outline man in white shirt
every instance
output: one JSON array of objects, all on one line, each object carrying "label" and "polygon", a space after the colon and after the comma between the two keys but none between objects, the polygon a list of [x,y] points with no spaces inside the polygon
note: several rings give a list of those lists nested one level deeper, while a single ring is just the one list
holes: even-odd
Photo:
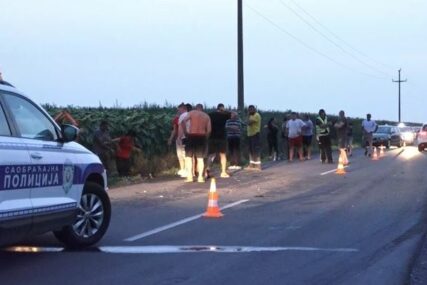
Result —
[{"label": "man in white shirt", "polygon": [[370,157],[372,153],[373,147],[373,134],[377,129],[378,127],[375,121],[371,119],[371,114],[367,114],[367,118],[366,119],[362,121],[363,140],[365,144],[365,156],[367,155]]},{"label": "man in white shirt", "polygon": [[290,146],[289,155],[289,161],[292,162],[294,153],[294,148],[297,148],[298,155],[300,160],[302,161],[303,159],[303,150],[302,145],[303,141],[302,134],[302,129],[305,125],[303,121],[301,119],[297,118],[297,113],[293,112],[291,114],[291,118],[287,123],[286,127],[288,135],[289,141],[289,148]]}]

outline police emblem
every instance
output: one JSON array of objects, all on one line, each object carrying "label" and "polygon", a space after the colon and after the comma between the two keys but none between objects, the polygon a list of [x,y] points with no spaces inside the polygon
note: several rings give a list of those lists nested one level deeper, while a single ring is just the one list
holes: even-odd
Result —
[{"label": "police emblem", "polygon": [[70,164],[65,164],[63,170],[63,188],[65,191],[65,193],[68,193],[71,188],[73,184],[74,172],[74,166]]}]

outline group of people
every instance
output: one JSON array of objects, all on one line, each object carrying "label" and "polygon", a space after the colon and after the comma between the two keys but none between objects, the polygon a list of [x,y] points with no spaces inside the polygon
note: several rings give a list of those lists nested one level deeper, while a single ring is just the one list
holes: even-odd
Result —
[{"label": "group of people", "polygon": [[[190,104],[181,103],[178,107],[178,112],[173,121],[173,129],[169,138],[169,145],[175,144],[180,168],[178,174],[189,182],[193,182],[196,178],[198,182],[205,182],[206,178],[210,176],[212,165],[217,157],[220,162],[220,177],[226,178],[230,176],[227,171],[227,154],[230,161],[229,169],[241,169],[241,142],[242,130],[246,126],[246,132],[249,157],[249,163],[245,170],[261,170],[261,116],[253,105],[249,106],[246,120],[241,121],[236,111],[226,111],[224,105],[220,103],[215,111],[210,113],[204,112],[202,104],[197,104],[194,110]],[[353,123],[346,118],[344,111],[340,111],[337,119],[333,121],[328,118],[324,109],[320,109],[314,123],[307,115],[303,115],[301,119],[295,111],[284,117],[283,124],[279,127],[275,118],[271,118],[264,127],[267,131],[267,137],[270,159],[275,160],[280,159],[278,140],[278,135],[281,130],[284,146],[284,158],[291,162],[295,159],[304,160],[311,160],[313,137],[315,137],[320,151],[320,159],[322,163],[333,163],[331,136],[331,128],[335,128],[339,153],[344,165],[349,163],[348,156],[352,156],[353,132]],[[367,119],[362,122],[363,133],[366,144],[366,155],[370,155],[372,151],[372,135],[376,128],[376,124],[368,113]]]},{"label": "group of people", "polygon": [[261,117],[254,106],[249,106],[249,114],[247,120],[244,122],[239,119],[237,112],[225,110],[224,104],[220,103],[215,111],[208,114],[203,109],[203,104],[197,104],[194,110],[191,105],[182,103],[178,106],[178,110],[177,114],[173,120],[173,127],[168,142],[170,146],[175,142],[180,169],[178,173],[181,177],[186,178],[186,182],[193,182],[195,176],[198,182],[203,182],[210,176],[213,163],[217,157],[219,158],[221,170],[220,175],[223,178],[228,178],[227,165],[227,148],[231,163],[229,169],[240,169],[240,150],[242,129],[245,125],[247,129],[247,136],[249,148],[249,165],[246,169],[261,170],[261,140],[260,136],[261,128]]}]

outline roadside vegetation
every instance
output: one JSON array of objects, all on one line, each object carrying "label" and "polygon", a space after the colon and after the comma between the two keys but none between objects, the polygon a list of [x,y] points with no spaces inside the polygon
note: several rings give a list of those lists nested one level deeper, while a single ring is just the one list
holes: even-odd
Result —
[{"label": "roadside vegetation", "polygon": [[[42,106],[53,116],[66,108],[78,122],[80,127],[79,142],[89,149],[92,149],[93,134],[98,127],[101,120],[107,120],[110,125],[110,131],[112,138],[118,137],[126,134],[128,130],[133,130],[137,133],[136,140],[136,144],[141,148],[135,150],[132,154],[132,174],[144,177],[149,177],[163,175],[171,175],[175,173],[177,165],[174,145],[168,146],[167,141],[171,131],[171,122],[176,113],[176,108],[168,105],[164,106],[144,104],[130,108],[114,107],[78,107],[74,106],[60,107],[53,105],[47,104]],[[285,116],[290,114],[291,110],[281,111],[269,111],[259,110],[263,121],[262,126],[264,126],[271,117],[275,117],[280,127]],[[364,118],[349,118],[353,123],[354,145],[360,147],[362,134],[361,131],[361,123]],[[266,130],[262,129],[263,143],[263,148],[262,152],[264,157],[268,157],[267,148]],[[246,138],[244,134],[242,137],[242,153],[243,161],[247,157],[246,146]],[[376,120],[378,124],[396,124],[396,122],[379,120]],[[314,123],[317,113],[307,113]],[[335,115],[328,115],[330,121],[335,121],[338,117]],[[334,145],[335,134],[334,129],[331,127],[331,134]],[[206,108],[207,112],[215,111],[215,108]],[[243,116],[239,116],[242,120],[246,120],[246,111]],[[281,135],[279,133],[279,146],[282,142]],[[318,148],[314,142],[314,151]],[[300,112],[300,116],[306,113]]]}]

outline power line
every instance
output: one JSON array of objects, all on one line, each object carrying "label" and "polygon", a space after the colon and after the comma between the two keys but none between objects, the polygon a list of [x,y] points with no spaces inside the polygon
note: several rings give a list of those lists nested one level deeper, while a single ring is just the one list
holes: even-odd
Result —
[{"label": "power line", "polygon": [[366,76],[371,77],[378,79],[385,79],[385,77],[381,77],[371,74],[359,71],[337,61],[331,57],[322,52],[317,50],[298,38],[270,19],[254,8],[247,4],[244,5],[251,10],[260,17],[270,24],[283,33],[287,35],[296,41],[307,49],[325,58],[339,66],[345,69],[347,69],[353,72],[361,74]]},{"label": "power line", "polygon": [[[295,0],[289,0],[305,14],[313,20],[314,22],[320,26],[336,39],[343,43],[343,44],[360,55],[370,60],[375,63],[384,67],[389,70],[395,69],[395,68],[387,64],[385,64],[371,57],[365,53],[354,47],[336,34],[324,25],[312,15],[307,11],[299,4],[294,1]],[[391,76],[390,72],[387,74]]]},{"label": "power line", "polygon": [[312,29],[320,35],[329,42],[335,46],[339,49],[344,53],[360,63],[366,66],[372,70],[383,74],[387,76],[389,76],[390,75],[386,73],[381,70],[380,70],[368,63],[360,59],[356,56],[349,52],[340,45],[333,40],[331,39],[321,31],[314,26],[303,17],[296,11],[284,2],[281,0],[278,2],[289,10]]}]

